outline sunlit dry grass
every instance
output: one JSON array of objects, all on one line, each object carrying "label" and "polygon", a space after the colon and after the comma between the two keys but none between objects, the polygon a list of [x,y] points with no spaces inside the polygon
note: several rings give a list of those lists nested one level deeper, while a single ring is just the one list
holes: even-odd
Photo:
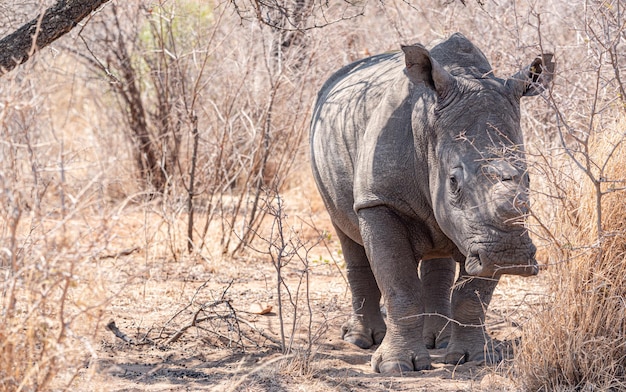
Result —
[{"label": "sunlit dry grass", "polygon": [[[550,268],[550,298],[524,327],[523,342],[517,355],[517,364],[522,384],[530,391],[581,390],[621,391],[626,387],[626,344],[624,338],[626,327],[626,285],[623,280],[626,275],[626,233],[624,226],[626,219],[626,199],[623,194],[626,175],[626,149],[622,121],[592,137],[589,143],[589,157],[598,164],[593,172],[597,174],[603,166],[602,193],[597,193],[592,181],[579,170],[573,180],[561,184],[568,191],[567,196],[580,202],[572,210],[562,209],[558,218],[562,225],[559,233],[567,233],[561,247],[552,247],[551,259],[561,261]],[[602,213],[601,229],[597,224],[598,212]]]}]

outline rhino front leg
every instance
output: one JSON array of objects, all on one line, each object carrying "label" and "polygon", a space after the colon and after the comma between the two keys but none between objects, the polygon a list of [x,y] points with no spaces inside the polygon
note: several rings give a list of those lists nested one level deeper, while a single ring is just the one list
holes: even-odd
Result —
[{"label": "rhino front leg", "polygon": [[359,347],[366,349],[382,341],[386,330],[386,326],[380,311],[380,301],[381,295],[363,247],[351,239],[339,229],[335,227],[342,249],[347,268],[347,276],[352,296],[352,303],[353,313],[351,317],[342,327],[342,339]]},{"label": "rhino front leg", "polygon": [[499,279],[482,278],[468,276],[462,262],[460,274],[452,294],[452,314],[454,319],[450,341],[444,362],[451,364],[457,364],[469,361],[480,361],[490,364],[499,363],[502,358],[500,351],[495,348],[485,328],[485,313]]},{"label": "rhino front leg", "polygon": [[431,369],[431,360],[422,337],[424,307],[421,298],[421,285],[417,270],[417,262],[422,255],[415,255],[411,238],[399,215],[385,207],[364,208],[358,212],[361,233],[366,251],[375,277],[384,299],[387,310],[387,330],[384,339],[372,357],[372,367],[375,372],[400,374],[409,371]]},{"label": "rhino front leg", "polygon": [[457,264],[453,259],[447,258],[439,258],[441,259],[422,260],[420,263],[420,275],[422,283],[423,299],[426,315],[424,321],[423,337],[426,347],[430,349],[437,348],[444,348],[448,345],[451,333],[451,325],[450,320],[452,316],[451,307],[451,293],[455,278]]}]

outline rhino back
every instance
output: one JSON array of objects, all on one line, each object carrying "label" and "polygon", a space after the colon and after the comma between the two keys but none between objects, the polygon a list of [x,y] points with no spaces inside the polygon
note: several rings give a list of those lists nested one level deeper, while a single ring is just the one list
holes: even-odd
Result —
[{"label": "rhino back", "polygon": [[381,103],[383,97],[399,78],[403,76],[404,63],[400,52],[379,55],[360,60],[341,69],[330,77],[319,92],[312,116],[310,141],[313,172],[319,189],[334,224],[355,241],[361,242],[356,215],[354,211],[354,175],[359,151],[363,143],[362,137],[373,114]]}]

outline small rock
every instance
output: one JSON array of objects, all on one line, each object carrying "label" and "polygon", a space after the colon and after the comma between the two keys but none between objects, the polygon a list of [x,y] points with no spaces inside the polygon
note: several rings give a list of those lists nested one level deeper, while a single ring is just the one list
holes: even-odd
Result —
[{"label": "small rock", "polygon": [[272,306],[264,303],[254,303],[250,305],[249,312],[254,314],[263,315],[270,313],[272,310]]}]

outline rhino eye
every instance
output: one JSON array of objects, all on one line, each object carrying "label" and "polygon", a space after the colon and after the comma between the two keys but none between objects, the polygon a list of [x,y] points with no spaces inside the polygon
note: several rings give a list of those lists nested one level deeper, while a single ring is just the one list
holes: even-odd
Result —
[{"label": "rhino eye", "polygon": [[460,181],[461,169],[459,168],[455,168],[449,176],[449,180],[450,192],[455,195],[459,194],[460,188]]},{"label": "rhino eye", "polygon": [[451,176],[450,179],[450,181],[451,187],[453,191],[458,188],[458,181],[455,176]]}]

